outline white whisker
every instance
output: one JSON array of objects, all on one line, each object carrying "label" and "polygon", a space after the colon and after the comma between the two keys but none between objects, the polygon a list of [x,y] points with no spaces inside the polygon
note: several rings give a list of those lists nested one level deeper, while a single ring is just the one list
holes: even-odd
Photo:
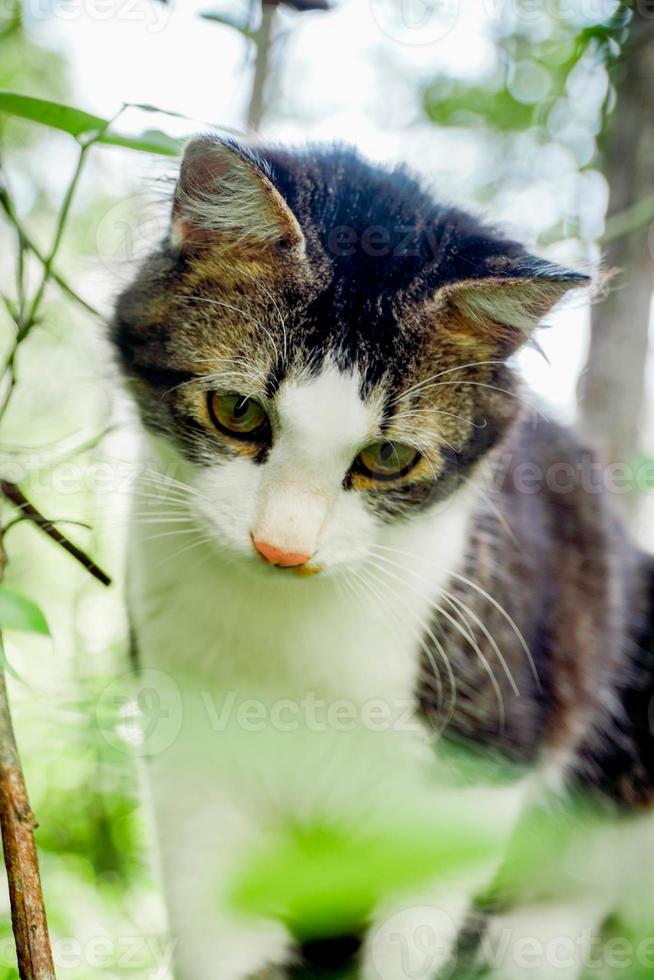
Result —
[{"label": "white whisker", "polygon": [[[458,632],[469,642],[489,677],[497,699],[501,725],[505,724],[505,711],[502,693],[490,663],[483,653],[476,640],[452,615],[433,599],[416,589],[411,590],[426,601],[431,608],[449,622],[454,629]],[[377,566],[379,571],[384,571],[395,580],[403,583],[406,587],[413,588],[407,583],[398,575],[393,573],[387,568]],[[394,564],[403,570],[408,571],[404,567],[395,562]],[[383,556],[377,555],[378,560]]]},{"label": "white whisker", "polygon": [[[437,685],[437,693],[439,710],[444,710],[444,697],[440,673],[437,665],[433,658],[433,654],[427,645],[424,639],[415,628],[411,627],[410,628],[419,645],[424,651],[426,655],[433,672],[433,677]],[[350,569],[361,582],[368,587],[369,591],[380,604],[383,608],[386,614],[388,611],[388,603],[378,591],[373,589],[373,587],[362,574]],[[437,638],[433,636],[431,636],[438,651],[440,647],[446,668],[451,672],[450,668]],[[451,683],[452,695],[452,699],[456,704],[456,684],[453,677]],[[397,618],[393,614],[397,622]]]},{"label": "white whisker", "polygon": [[[422,628],[424,635],[419,632],[410,622],[412,612],[407,601],[396,593],[394,598],[400,601],[409,614],[408,620],[403,625],[409,627],[416,640],[427,656],[436,677],[440,676],[431,651],[425,640],[425,635],[433,642],[446,670],[451,693],[450,707],[443,726],[443,730],[448,725],[455,712],[457,701],[457,684],[451,665],[447,657],[442,644],[431,628],[431,624],[426,623],[421,619],[419,624]],[[381,573],[388,571],[373,562],[367,566],[374,568]],[[384,602],[386,608],[388,603]]]}]

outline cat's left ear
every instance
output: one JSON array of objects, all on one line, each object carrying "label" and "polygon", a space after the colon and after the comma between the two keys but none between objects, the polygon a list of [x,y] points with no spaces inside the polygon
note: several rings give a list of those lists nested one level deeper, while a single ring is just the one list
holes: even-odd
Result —
[{"label": "cat's left ear", "polygon": [[432,301],[440,315],[446,317],[450,334],[463,343],[485,345],[507,356],[528,339],[538,325],[569,291],[590,285],[590,278],[585,275],[525,254],[521,259],[506,259],[493,268],[490,275],[457,281],[440,288]]},{"label": "cat's left ear", "polygon": [[304,251],[304,236],[296,217],[272,182],[270,169],[263,157],[245,145],[232,140],[209,136],[202,136],[191,140],[186,146],[174,195],[170,235],[172,244],[184,251],[207,246],[216,249],[253,248],[259,251],[272,249],[291,250],[298,254]]}]

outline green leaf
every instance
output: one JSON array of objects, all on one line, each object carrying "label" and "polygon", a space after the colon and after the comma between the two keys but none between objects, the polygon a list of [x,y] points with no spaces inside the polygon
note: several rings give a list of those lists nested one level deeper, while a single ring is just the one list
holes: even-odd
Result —
[{"label": "green leaf", "polygon": [[109,132],[100,137],[98,142],[105,144],[119,146],[140,151],[170,156],[175,156],[180,152],[182,144],[181,140],[171,137],[162,131],[149,129],[139,135],[125,136]]},{"label": "green leaf", "polygon": [[95,133],[108,125],[108,121],[103,118],[69,106],[5,90],[0,90],[0,112],[28,119],[68,133],[77,138]]},{"label": "green leaf", "polygon": [[173,138],[159,130],[147,130],[140,135],[128,136],[108,130],[111,121],[77,108],[0,89],[0,112],[30,120],[67,133],[80,140],[85,138],[109,145],[113,145],[161,155],[177,155],[181,146],[181,141]]},{"label": "green leaf", "polygon": [[540,107],[518,102],[505,87],[490,91],[487,87],[438,80],[424,92],[424,109],[430,121],[442,126],[470,125],[475,122],[481,122],[499,131],[522,131],[536,125]]},{"label": "green leaf", "polygon": [[0,584],[0,627],[10,629],[34,632],[46,635],[50,635],[49,627],[43,613],[39,607],[29,599],[8,589]]},{"label": "green leaf", "polygon": [[432,812],[427,819],[417,819],[415,814],[404,814],[404,819],[367,833],[357,833],[356,828],[320,825],[289,827],[286,834],[251,859],[234,881],[231,899],[234,907],[241,912],[281,919],[300,940],[343,934],[361,929],[379,901],[388,893],[423,887],[426,882],[477,866],[497,850],[497,837],[492,829],[483,825],[481,820],[460,819],[457,824]]},{"label": "green leaf", "polygon": [[0,28],[0,42],[5,41],[21,30],[22,24],[22,13],[20,4],[15,0],[10,4],[9,15]]}]

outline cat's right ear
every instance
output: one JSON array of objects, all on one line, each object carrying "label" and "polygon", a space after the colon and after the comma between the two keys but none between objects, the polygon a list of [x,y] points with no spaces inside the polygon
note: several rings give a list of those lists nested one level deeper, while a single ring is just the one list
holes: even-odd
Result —
[{"label": "cat's right ear", "polygon": [[305,251],[304,235],[295,216],[271,180],[270,167],[254,151],[236,141],[209,136],[202,136],[193,139],[187,144],[182,161],[173,201],[170,236],[171,244],[183,251],[209,247],[223,249],[287,250],[299,255]]}]

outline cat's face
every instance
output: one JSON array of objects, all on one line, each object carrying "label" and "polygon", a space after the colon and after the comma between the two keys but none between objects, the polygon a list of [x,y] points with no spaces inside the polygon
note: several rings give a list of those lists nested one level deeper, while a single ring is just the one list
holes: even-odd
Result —
[{"label": "cat's face", "polygon": [[190,503],[219,548],[273,574],[288,568],[307,575],[364,560],[386,523],[414,520],[451,500],[517,413],[513,378],[504,361],[566,290],[584,283],[584,278],[528,256],[517,244],[498,239],[461,212],[440,208],[403,172],[390,173],[366,164],[350,151],[329,149],[298,154],[269,151],[256,153],[205,137],[188,145],[175,195],[170,239],[147,263],[119,303],[113,335],[135,390],[145,424],[174,447],[192,473]]}]

